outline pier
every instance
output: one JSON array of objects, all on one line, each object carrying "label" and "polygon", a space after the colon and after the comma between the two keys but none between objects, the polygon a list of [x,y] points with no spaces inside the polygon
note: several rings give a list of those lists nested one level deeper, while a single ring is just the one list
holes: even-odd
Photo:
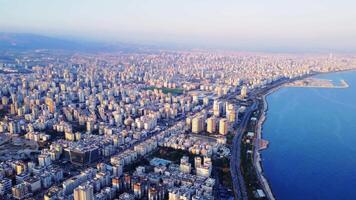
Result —
[{"label": "pier", "polygon": [[335,84],[332,80],[323,79],[311,78],[305,78],[307,79],[300,80],[286,84],[284,85],[287,87],[297,87],[316,88],[330,88],[339,89],[348,88],[349,86],[349,85],[344,79],[340,80],[339,84]]}]

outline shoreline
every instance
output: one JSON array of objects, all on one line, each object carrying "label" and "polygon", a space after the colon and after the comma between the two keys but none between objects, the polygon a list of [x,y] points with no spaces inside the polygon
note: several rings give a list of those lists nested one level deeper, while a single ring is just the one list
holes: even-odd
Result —
[{"label": "shoreline", "polygon": [[[263,189],[266,194],[267,198],[271,200],[275,200],[275,198],[272,191],[269,183],[265,176],[263,175],[262,160],[261,154],[260,151],[262,151],[258,148],[256,148],[254,163],[254,166],[259,180],[263,187]],[[259,119],[257,123],[256,139],[256,143],[257,145],[261,139],[262,141],[262,128],[264,123],[266,119],[266,115],[268,108],[268,104],[266,98],[269,95],[285,86],[286,83],[283,84],[278,86],[274,88],[273,88],[266,93],[262,95],[262,112]],[[267,146],[266,150],[269,147]]]},{"label": "shoreline", "polygon": [[[256,140],[255,144],[258,144],[261,139],[262,141],[262,133],[263,125],[267,117],[266,117],[268,109],[268,104],[266,99],[268,95],[269,95],[284,87],[291,87],[287,85],[290,84],[296,81],[301,80],[312,77],[325,74],[338,73],[356,71],[356,69],[348,69],[344,70],[340,70],[331,72],[323,72],[319,73],[311,74],[308,76],[300,78],[290,81],[288,81],[282,84],[272,88],[265,93],[261,95],[261,99],[260,100],[258,100],[262,102],[261,113],[258,121],[256,127]],[[267,199],[274,200],[275,200],[275,197],[273,193],[270,185],[267,179],[264,175],[262,160],[261,154],[259,149],[258,146],[256,146],[254,155],[254,159],[253,164],[255,168],[259,181],[263,188],[263,190],[266,194]],[[348,83],[346,87],[349,87]],[[269,147],[267,146],[266,150]]]}]

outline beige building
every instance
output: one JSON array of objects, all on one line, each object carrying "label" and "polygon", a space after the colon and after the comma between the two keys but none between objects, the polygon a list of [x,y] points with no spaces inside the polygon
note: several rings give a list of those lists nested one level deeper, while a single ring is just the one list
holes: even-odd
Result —
[{"label": "beige building", "polygon": [[232,104],[228,104],[226,113],[226,117],[230,123],[235,123],[237,120],[237,111],[236,107]]},{"label": "beige building", "polygon": [[202,161],[201,157],[198,156],[194,158],[195,168],[200,167],[202,165]]},{"label": "beige building", "polygon": [[93,187],[90,185],[80,185],[80,186],[74,189],[74,200],[94,200],[94,196]]},{"label": "beige building", "polygon": [[213,106],[213,110],[214,116],[219,117],[221,114],[222,106],[222,102],[220,102],[216,100],[214,100]]},{"label": "beige building", "polygon": [[195,133],[199,133],[203,131],[204,129],[204,123],[203,116],[196,116],[198,117],[194,117],[192,121],[192,132]]},{"label": "beige building", "polygon": [[223,135],[226,135],[228,131],[228,120],[225,118],[224,118],[220,120],[219,123],[219,133]]},{"label": "beige building", "polygon": [[192,169],[191,163],[189,163],[189,157],[185,156],[183,156],[180,161],[180,171],[184,173],[188,173],[187,174],[191,173],[191,169]]},{"label": "beige building", "polygon": [[211,117],[207,119],[207,132],[210,133],[215,133],[216,131],[216,123],[217,119],[215,117]]},{"label": "beige building", "polygon": [[245,98],[247,95],[248,90],[246,85],[245,85],[244,86],[243,85],[241,89],[240,96],[243,98]]}]

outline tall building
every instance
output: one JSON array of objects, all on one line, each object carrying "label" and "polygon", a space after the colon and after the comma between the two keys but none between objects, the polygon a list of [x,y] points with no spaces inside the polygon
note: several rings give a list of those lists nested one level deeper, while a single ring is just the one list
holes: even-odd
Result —
[{"label": "tall building", "polygon": [[134,182],[133,189],[134,195],[137,199],[141,199],[143,195],[143,187],[141,183],[139,182],[135,183]]},{"label": "tall building", "polygon": [[240,94],[241,98],[245,98],[247,95],[247,91],[248,93],[247,88],[247,86],[245,85],[243,86],[242,86]]},{"label": "tall building", "polygon": [[51,158],[49,154],[40,154],[38,157],[38,159],[39,165],[43,167],[43,166],[47,166],[51,165]]},{"label": "tall building", "polygon": [[195,104],[195,105],[199,103],[199,98],[197,94],[193,94],[193,104]]},{"label": "tall building", "polygon": [[192,132],[195,133],[199,133],[203,131],[204,127],[204,123],[203,116],[196,116],[198,117],[194,117],[192,121]]},{"label": "tall building", "polygon": [[81,101],[81,103],[85,102],[85,95],[83,91],[83,90],[80,89],[78,92],[78,99],[80,103]]},{"label": "tall building", "polygon": [[113,177],[112,180],[112,187],[117,189],[117,191],[121,191],[122,189],[122,179],[121,181],[120,177]]},{"label": "tall building", "polygon": [[237,115],[236,110],[232,110],[234,111],[230,111],[228,116],[227,117],[229,122],[233,124],[235,123],[237,119]]},{"label": "tall building", "polygon": [[90,120],[86,122],[86,127],[87,133],[92,133],[94,128],[94,121]]},{"label": "tall building", "polygon": [[3,96],[2,99],[2,105],[7,105],[9,101],[9,99],[5,96]]},{"label": "tall building", "polygon": [[198,156],[194,158],[194,160],[195,168],[200,167],[202,165],[202,161],[201,157]]},{"label": "tall building", "polygon": [[237,120],[238,116],[237,115],[237,110],[233,104],[230,104],[227,106],[226,117],[230,123],[234,124]]},{"label": "tall building", "polygon": [[20,133],[21,129],[20,131],[19,123],[15,121],[10,121],[8,125],[9,125],[8,129],[11,134],[16,134]]},{"label": "tall building", "polygon": [[210,133],[215,133],[216,131],[216,119],[215,117],[211,117],[207,119],[207,132]]},{"label": "tall building", "polygon": [[123,166],[119,164],[115,165],[112,167],[113,175],[119,177],[123,174]]},{"label": "tall building", "polygon": [[192,166],[191,168],[191,163],[189,163],[189,157],[185,156],[183,156],[180,161],[180,170],[181,172],[189,174],[191,172]]},{"label": "tall building", "polygon": [[159,195],[157,189],[154,187],[150,187],[148,191],[148,199],[151,200],[157,200],[159,199]]},{"label": "tall building", "polygon": [[191,117],[187,117],[186,120],[186,126],[190,129],[192,125],[192,118]]},{"label": "tall building", "polygon": [[0,183],[0,198],[3,195],[7,194],[5,193],[10,193],[11,191],[12,183],[11,179],[5,178],[1,178]]},{"label": "tall building", "polygon": [[14,199],[22,199],[26,198],[29,194],[28,185],[24,184],[26,183],[23,183],[16,185],[13,187],[12,188],[12,194]]},{"label": "tall building", "polygon": [[74,200],[94,200],[94,196],[93,187],[92,185],[87,184],[85,185],[81,185],[78,187],[74,189]]},{"label": "tall building", "polygon": [[208,105],[209,103],[209,98],[208,97],[204,97],[203,99],[203,103],[204,105]]},{"label": "tall building", "polygon": [[219,123],[219,133],[223,135],[226,135],[228,131],[228,120],[225,118],[224,118],[220,120]]},{"label": "tall building", "polygon": [[213,106],[213,110],[214,116],[219,117],[221,114],[222,106],[222,102],[218,101],[219,100],[214,100]]},{"label": "tall building", "polygon": [[[206,177],[210,177],[212,169],[212,163],[210,158],[206,157],[204,159],[204,163],[199,165],[200,166],[196,166],[196,174],[199,176]],[[200,160],[201,162],[201,159]]]},{"label": "tall building", "polygon": [[55,103],[51,98],[47,97],[45,100],[45,104],[49,107],[48,108],[51,113],[55,113],[56,109],[56,107]]}]

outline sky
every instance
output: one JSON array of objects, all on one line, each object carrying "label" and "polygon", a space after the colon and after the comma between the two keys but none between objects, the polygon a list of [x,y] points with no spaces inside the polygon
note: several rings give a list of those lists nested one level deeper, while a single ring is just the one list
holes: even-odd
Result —
[{"label": "sky", "polygon": [[239,49],[300,50],[356,51],[356,0],[214,0],[0,0],[0,32],[11,32],[32,33],[55,36],[92,39],[110,42],[125,42],[149,44],[159,44],[186,45],[194,47],[225,48]]}]

